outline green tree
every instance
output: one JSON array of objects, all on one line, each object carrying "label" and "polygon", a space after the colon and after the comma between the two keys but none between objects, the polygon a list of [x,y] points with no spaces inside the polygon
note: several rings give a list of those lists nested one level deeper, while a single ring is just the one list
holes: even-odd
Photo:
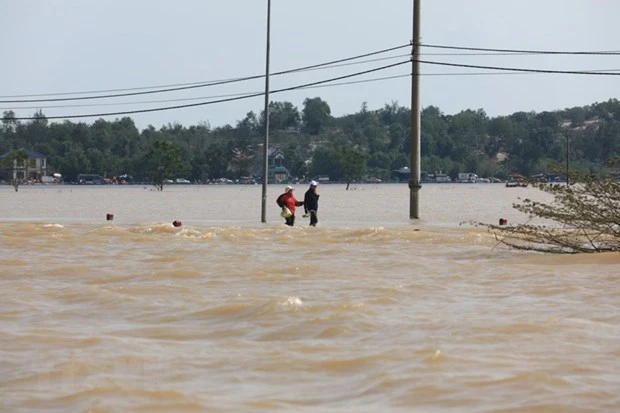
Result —
[{"label": "green tree", "polygon": [[249,176],[252,174],[252,170],[254,154],[251,147],[245,148],[234,148],[232,151],[233,156],[231,160],[230,166],[231,172],[233,172],[236,177],[243,176]]},{"label": "green tree", "polygon": [[24,125],[21,131],[21,140],[20,145],[31,149],[38,141],[44,141],[47,139],[48,125],[48,120],[40,109],[33,115],[33,119]]},{"label": "green tree", "polygon": [[508,150],[507,143],[513,133],[513,125],[511,120],[507,117],[500,116],[490,120],[487,129],[489,137],[485,150],[489,155],[493,156],[500,152]]},{"label": "green tree", "polygon": [[573,127],[578,127],[583,125],[586,119],[587,113],[585,108],[579,107],[575,107],[567,110],[565,112]]},{"label": "green tree", "polygon": [[367,165],[371,168],[382,169],[389,170],[393,161],[393,157],[390,153],[386,152],[373,152],[368,158]]},{"label": "green tree", "polygon": [[205,152],[205,162],[208,176],[212,179],[226,177],[229,167],[231,155],[226,147],[222,144],[211,144]]},{"label": "green tree", "polygon": [[[283,102],[275,101],[269,103],[269,131],[283,130],[289,128],[297,128],[300,121],[300,115],[298,109],[292,103],[287,101]],[[262,133],[264,131],[265,119],[265,112],[262,110],[260,118],[260,127]]]},{"label": "green tree", "polygon": [[329,148],[323,147],[319,147],[313,152],[310,167],[310,175],[314,177],[321,175],[327,175],[335,178],[337,174],[339,174],[338,165],[334,151]]},{"label": "green tree", "polygon": [[394,152],[404,151],[404,144],[407,139],[410,138],[410,132],[402,124],[396,123],[392,123],[389,127],[389,134],[390,140],[389,147],[389,151]]},{"label": "green tree", "polygon": [[[436,155],[440,157],[444,157],[451,156],[455,145],[452,137],[449,132],[450,126],[450,121],[436,106],[428,106],[421,111],[421,150],[422,156],[429,156]],[[407,140],[407,153],[411,153],[410,140]]]},{"label": "green tree", "polygon": [[[99,171],[95,171],[92,169],[90,160],[86,155],[85,151],[80,148],[72,148],[62,154],[64,155],[60,159],[60,169],[66,180],[73,181],[77,181],[77,176],[81,173],[102,173]],[[68,141],[67,146],[71,147],[71,145]]]},{"label": "green tree", "polygon": [[285,164],[291,176],[302,178],[306,177],[309,173],[307,161],[309,157],[307,149],[301,145],[296,143],[292,143],[282,148],[286,155],[285,160]]},{"label": "green tree", "polygon": [[305,131],[312,135],[317,135],[323,131],[328,125],[331,119],[331,110],[327,102],[318,97],[313,98],[306,98],[303,103],[302,116]]},{"label": "green tree", "polygon": [[499,241],[505,245],[515,249],[557,253],[601,252],[610,251],[620,251],[620,182],[615,180],[571,173],[570,180],[577,183],[572,185],[556,184],[539,184],[539,189],[553,196],[553,202],[547,203],[526,199],[514,205],[515,209],[528,215],[557,224],[520,224],[513,226],[506,226],[482,224],[494,232]]},{"label": "green tree", "polygon": [[149,177],[152,183],[158,191],[162,191],[166,180],[174,177],[174,175],[182,171],[184,167],[182,160],[182,151],[180,147],[172,143],[165,141],[155,141],[145,157],[148,165]]},{"label": "green tree", "polygon": [[10,151],[7,155],[0,158],[0,166],[4,172],[5,177],[12,183],[16,192],[18,192],[19,185],[27,178],[24,171],[29,157],[28,153],[22,149]]},{"label": "green tree", "polygon": [[4,111],[3,114],[2,120],[3,132],[5,133],[8,131],[14,132],[17,124],[19,123],[16,119],[15,113],[13,111],[9,110],[10,111]]},{"label": "green tree", "polygon": [[236,129],[240,132],[244,134],[249,135],[256,134],[257,132],[262,133],[260,129],[261,124],[258,119],[257,115],[252,111],[247,113],[245,118],[237,123]]},{"label": "green tree", "polygon": [[340,168],[343,178],[347,183],[346,189],[348,190],[351,182],[354,180],[361,180],[364,175],[365,175],[367,167],[365,154],[361,150],[354,148],[344,147],[337,150],[336,155],[337,162]]},{"label": "green tree", "polygon": [[4,153],[8,151],[12,148],[19,145],[16,141],[16,131],[19,124],[13,111],[3,111],[2,123],[0,127],[0,154]]}]

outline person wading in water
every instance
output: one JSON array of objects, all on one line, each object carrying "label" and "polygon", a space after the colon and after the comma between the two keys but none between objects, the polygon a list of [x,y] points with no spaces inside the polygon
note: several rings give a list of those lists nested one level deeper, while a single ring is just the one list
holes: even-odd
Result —
[{"label": "person wading in water", "polygon": [[311,181],[309,189],[306,192],[304,198],[304,206],[305,214],[310,214],[310,226],[315,226],[318,222],[318,214],[317,216],[319,195],[317,191],[318,182],[314,181]]},{"label": "person wading in water", "polygon": [[293,194],[294,188],[290,185],[285,188],[285,192],[278,197],[276,201],[278,205],[282,210],[281,216],[285,219],[285,224],[290,226],[294,226],[295,216],[295,211],[296,207],[304,205],[304,202],[299,201],[295,198]]}]

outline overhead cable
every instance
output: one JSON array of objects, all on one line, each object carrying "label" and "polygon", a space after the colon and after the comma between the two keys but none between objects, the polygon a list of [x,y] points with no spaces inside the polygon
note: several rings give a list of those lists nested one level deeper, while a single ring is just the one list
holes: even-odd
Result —
[{"label": "overhead cable", "polygon": [[494,52],[508,53],[529,54],[565,55],[620,55],[620,51],[560,51],[538,50],[512,49],[490,48],[469,47],[441,45],[420,43],[420,47],[444,49],[459,50]]},{"label": "overhead cable", "polygon": [[[534,52],[451,52],[441,52],[435,53],[421,52],[417,55],[424,56],[544,56],[545,54],[538,53]],[[610,56],[616,56],[611,54],[610,54]]]},{"label": "overhead cable", "polygon": [[[70,108],[98,107],[107,106],[118,106],[139,105],[161,103],[182,102],[243,96],[248,96],[252,97],[263,92],[254,91],[252,92],[245,92],[181,98],[140,101],[133,101],[109,103],[75,104],[47,105],[7,107],[0,107],[0,110],[20,110],[31,109],[42,110],[47,109]],[[499,72],[454,72],[432,73],[420,73],[419,76],[424,77],[443,77],[466,76],[502,76],[519,75],[517,76],[529,75],[546,74],[548,71],[541,71],[533,69],[522,69],[525,71],[518,71],[512,72],[506,70],[513,70],[507,68],[501,69]],[[300,89],[308,89],[332,87],[345,85],[369,83],[407,77],[411,76],[411,73],[405,74],[345,82],[333,83],[321,85],[300,87]],[[620,72],[620,69],[596,69],[578,73],[578,74],[594,72]],[[436,64],[441,65],[444,63],[438,62],[429,62],[421,61],[421,63]]]},{"label": "overhead cable", "polygon": [[[80,104],[55,105],[35,106],[27,106],[13,107],[9,110],[15,110],[34,109],[38,110],[64,108],[89,107],[112,106],[121,106],[143,104],[166,103],[173,102],[192,101],[241,96],[252,96],[263,93],[258,91],[249,92],[225,94],[186,98],[168,99],[130,102],[104,103]],[[320,85],[299,87],[299,89],[308,89],[323,88],[347,85],[356,84],[369,83],[406,77],[410,77],[412,73],[399,75],[389,76],[344,82],[338,82]],[[0,108],[0,110],[8,110],[9,108]]]},{"label": "overhead cable", "polygon": [[514,68],[510,67],[487,66],[483,65],[474,65],[431,61],[417,60],[419,63],[444,66],[468,68],[483,69],[518,72],[538,73],[561,74],[586,75],[613,76],[620,76],[620,72],[608,71],[575,71],[561,70],[539,69]]},{"label": "overhead cable", "polygon": [[[142,90],[139,92],[118,93],[102,95],[56,98],[34,99],[10,100],[0,100],[0,103],[25,103],[48,102],[98,99],[124,97],[140,95],[161,93],[192,89],[240,82],[250,80],[264,78],[264,74],[243,77],[196,83],[182,84],[167,86],[156,86],[126,89],[112,89],[105,91],[73,92],[32,95],[23,95],[5,96],[9,98],[15,97],[38,96],[76,95],[77,94],[113,92],[127,90]],[[346,62],[389,52],[411,46],[407,44],[377,51],[317,64],[272,73],[270,76],[275,76],[311,70],[322,67],[331,66]],[[156,89],[158,90],[144,90],[145,89]]]},{"label": "overhead cable", "polygon": [[[189,104],[136,110],[87,114],[55,116],[46,116],[46,119],[66,119],[96,117],[115,116],[164,111],[178,109],[208,105],[246,99],[265,95],[264,92],[257,92],[257,93],[240,96]],[[323,80],[285,88],[270,91],[270,93],[278,93],[300,89],[323,84],[354,77],[387,69],[410,63],[409,60],[367,70]],[[35,117],[16,117],[15,120],[35,120]]]}]

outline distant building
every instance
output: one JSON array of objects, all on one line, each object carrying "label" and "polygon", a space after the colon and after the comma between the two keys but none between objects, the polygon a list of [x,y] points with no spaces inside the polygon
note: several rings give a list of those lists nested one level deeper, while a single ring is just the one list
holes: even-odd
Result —
[{"label": "distant building", "polygon": [[480,179],[477,174],[473,173],[458,173],[456,182],[461,183],[477,183]]},{"label": "distant building", "polygon": [[[422,171],[420,174],[420,183],[449,183],[453,181],[450,176],[443,173],[428,173]],[[403,167],[392,172],[398,177],[400,182],[406,182],[410,179],[411,175],[411,171],[409,167]]]},{"label": "distant building", "polygon": [[[269,147],[267,154],[268,156],[268,183],[278,183],[289,182],[291,178],[289,170],[285,167],[284,162],[285,158],[284,153],[279,147]],[[255,156],[255,159],[262,161],[254,164],[254,174],[257,176],[262,176],[263,167],[262,160],[263,159],[262,152],[262,144],[257,149],[261,156]]]},{"label": "distant building", "polygon": [[[20,152],[24,152],[27,156],[27,158],[23,160],[14,159],[12,166],[9,164],[3,177],[8,180],[19,181],[27,181],[40,182],[42,181],[42,177],[46,175],[47,165],[46,157],[40,153],[22,148],[17,151]],[[0,156],[0,161],[9,158],[15,152],[11,151]]]},{"label": "distant building", "polygon": [[[268,183],[288,183],[294,180],[289,170],[285,165],[285,154],[283,150],[276,146],[270,146],[267,152],[268,162],[267,160],[268,174]],[[256,146],[255,153],[253,158],[252,175],[258,177],[262,177],[264,165],[263,162],[263,145],[261,144]]]},{"label": "distant building", "polygon": [[405,166],[397,170],[394,170],[393,172],[400,182],[405,182],[409,180],[411,175],[411,171],[410,168]]}]

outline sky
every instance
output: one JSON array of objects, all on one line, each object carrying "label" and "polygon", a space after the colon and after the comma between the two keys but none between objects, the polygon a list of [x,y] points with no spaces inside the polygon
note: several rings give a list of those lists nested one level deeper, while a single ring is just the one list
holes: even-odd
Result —
[{"label": "sky", "polygon": [[[0,111],[13,110],[17,117],[31,117],[39,108],[47,117],[110,113],[208,102],[235,94],[264,92],[264,78],[180,91],[113,98],[70,101],[7,103],[7,100],[53,99],[146,91],[139,88],[185,84],[265,75],[267,0],[0,0],[0,34],[3,57],[0,66]],[[270,57],[270,100],[291,102],[301,111],[304,99],[319,97],[328,103],[335,117],[359,111],[364,101],[371,111],[394,102],[410,108],[411,86],[410,42],[413,36],[413,0],[271,0]],[[421,0],[421,44],[481,48],[565,51],[620,51],[619,1],[612,0]],[[620,76],[549,74],[510,74],[496,71],[422,64],[420,82],[421,107],[436,106],[447,115],[470,109],[482,109],[491,117],[522,111],[552,111],[619,98]],[[620,56],[510,55],[501,55],[422,47],[420,60],[461,64],[557,70],[613,70],[620,74]],[[251,111],[258,113],[265,107],[263,95],[247,99],[131,115],[139,129],[178,123],[187,126],[207,123],[212,127],[233,126]],[[398,66],[336,82],[369,81],[278,92],[274,91],[330,79],[403,62]],[[274,73],[400,47],[395,50],[352,61],[347,65],[283,75]],[[70,121],[91,123],[100,117],[87,117]],[[111,121],[124,115],[103,116]]]}]

